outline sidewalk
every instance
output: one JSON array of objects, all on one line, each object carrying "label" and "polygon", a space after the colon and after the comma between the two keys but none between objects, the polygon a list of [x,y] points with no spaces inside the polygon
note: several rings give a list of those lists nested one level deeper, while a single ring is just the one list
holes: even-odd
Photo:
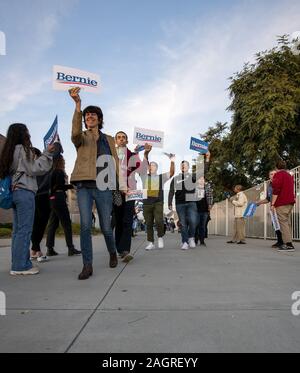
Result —
[{"label": "sidewalk", "polygon": [[[233,352],[300,352],[300,317],[293,316],[291,312],[292,301],[291,296],[293,292],[300,291],[300,244],[294,245],[299,248],[295,253],[283,254],[270,247],[273,241],[249,240],[246,246],[226,245],[226,237],[210,237],[207,242],[208,248],[198,248],[184,252],[179,250],[180,236],[176,233],[167,235],[165,249],[145,252],[145,233],[140,233],[133,241],[134,261],[126,265],[122,263],[115,269],[110,269],[102,237],[94,238],[94,274],[88,281],[78,281],[77,276],[82,266],[81,257],[68,257],[63,239],[58,239],[56,249],[61,255],[39,265],[41,272],[38,276],[20,277],[11,277],[9,273],[10,255],[9,240],[0,240],[0,291],[6,292],[7,316],[0,316],[0,352],[85,352],[154,353]],[[75,238],[75,246],[79,249],[79,238]]]}]

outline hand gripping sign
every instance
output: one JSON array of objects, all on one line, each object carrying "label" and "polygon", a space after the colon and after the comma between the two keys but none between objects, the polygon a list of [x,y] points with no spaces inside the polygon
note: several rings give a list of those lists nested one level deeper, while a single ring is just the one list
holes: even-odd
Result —
[{"label": "hand gripping sign", "polygon": [[164,144],[164,132],[152,130],[141,128],[135,127],[134,132],[134,136],[133,143],[142,146],[146,144],[146,143],[153,146],[151,147],[163,148]]},{"label": "hand gripping sign", "polygon": [[191,139],[190,146],[190,150],[196,151],[200,153],[200,154],[204,154],[208,153],[208,149],[209,145],[208,143],[199,139],[192,137]]},{"label": "hand gripping sign", "polygon": [[53,68],[53,89],[58,90],[66,91],[72,88],[79,87],[85,91],[88,92],[100,93],[100,79],[99,75],[92,73],[72,68],[56,65]]}]

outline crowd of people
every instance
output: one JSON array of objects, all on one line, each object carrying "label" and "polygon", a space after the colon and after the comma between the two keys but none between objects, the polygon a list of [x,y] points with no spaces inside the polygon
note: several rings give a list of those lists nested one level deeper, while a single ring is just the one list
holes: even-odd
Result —
[{"label": "crowd of people", "polygon": [[[175,209],[179,219],[178,226],[181,237],[181,249],[186,250],[196,247],[197,243],[206,247],[207,227],[213,203],[213,191],[205,176],[210,160],[210,152],[205,155],[204,169],[191,172],[189,162],[182,160],[180,173],[175,176],[175,157],[170,153],[170,167],[167,173],[158,173],[158,163],[148,161],[153,146],[145,144],[143,156],[136,149],[132,152],[128,148],[128,136],[124,131],[120,131],[113,137],[103,133],[103,113],[99,107],[89,106],[82,111],[79,87],[68,91],[75,104],[75,111],[73,116],[71,138],[77,153],[75,164],[69,183],[65,170],[65,164],[60,143],[51,144],[43,153],[32,146],[28,129],[24,124],[15,123],[9,127],[5,144],[0,158],[0,180],[10,175],[12,179],[13,201],[13,222],[11,275],[33,275],[39,273],[38,267],[32,263],[36,260],[40,262],[47,261],[48,257],[59,255],[55,250],[55,234],[60,222],[64,231],[69,256],[82,255],[83,267],[78,276],[78,280],[87,280],[93,273],[93,256],[92,229],[94,221],[93,203],[96,207],[100,226],[109,256],[109,266],[116,269],[119,259],[126,263],[133,260],[131,249],[132,238],[136,234],[138,221],[135,212],[135,200],[129,197],[137,189],[136,176],[140,177],[148,196],[143,201],[143,212],[145,221],[147,240],[146,251],[164,247],[164,237],[167,228],[173,233],[176,228],[175,220],[164,218],[164,184],[171,180],[168,201],[169,210],[174,212],[173,201],[175,196]],[[284,251],[293,249],[289,223],[289,218],[295,201],[293,180],[291,175],[286,171],[286,165],[281,161],[271,176],[271,186],[266,200],[257,202],[257,205],[271,202],[271,209],[276,210],[282,231],[276,232],[278,239],[277,246]],[[243,215],[248,202],[241,185],[237,185],[234,189],[236,194],[231,200],[234,207],[234,235],[230,243],[245,244],[245,219]],[[80,250],[76,249],[73,242],[72,225],[67,203],[67,190],[76,188],[80,219]],[[46,255],[41,251],[41,242],[47,228]],[[155,235],[154,226],[157,233],[157,245]]]}]

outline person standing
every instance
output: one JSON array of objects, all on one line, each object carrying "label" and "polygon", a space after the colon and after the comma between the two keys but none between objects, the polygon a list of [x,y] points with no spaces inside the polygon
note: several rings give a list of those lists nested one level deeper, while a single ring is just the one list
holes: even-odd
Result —
[{"label": "person standing", "polygon": [[65,172],[65,160],[61,154],[53,163],[50,187],[50,197],[51,213],[48,226],[47,239],[46,245],[48,249],[47,252],[47,256],[55,256],[59,254],[54,250],[55,242],[55,235],[60,222],[63,228],[68,249],[68,256],[80,255],[81,251],[75,249],[73,242],[72,225],[69,210],[67,204],[67,198],[66,191],[73,188],[73,186],[67,184],[67,176]]},{"label": "person standing", "polygon": [[197,207],[198,213],[198,224],[196,230],[196,236],[195,240],[196,244],[200,241],[200,246],[206,246],[205,242],[207,222],[209,214],[213,205],[213,195],[212,190],[209,183],[206,182],[203,176],[199,178],[198,183],[196,190]]},{"label": "person standing", "polygon": [[286,162],[282,160],[277,162],[276,167],[277,171],[274,176],[272,184],[273,192],[271,206],[271,211],[276,211],[280,227],[281,228],[283,244],[277,250],[281,252],[286,252],[295,251],[292,241],[292,237],[291,216],[295,202],[294,178],[287,170]]},{"label": "person standing", "polygon": [[35,156],[30,139],[30,135],[26,125],[19,123],[15,123],[9,127],[5,144],[1,154],[0,163],[0,178],[2,179],[8,176],[12,176],[13,202],[13,214],[12,253],[12,261],[10,274],[14,276],[19,275],[35,275],[39,273],[38,267],[34,267],[30,259],[30,241],[32,233],[35,209],[35,194],[38,189],[36,177],[45,174],[51,169],[52,163],[52,154],[54,150],[54,146],[50,145],[39,158]]},{"label": "person standing", "polygon": [[240,244],[246,244],[245,240],[246,238],[245,226],[245,222],[244,213],[247,207],[248,201],[246,196],[241,185],[237,185],[234,187],[234,191],[236,194],[236,196],[231,198],[231,201],[234,206],[234,225],[233,236],[232,240],[227,242],[227,243],[231,244],[235,243]]},{"label": "person standing", "polygon": [[[267,188],[267,194],[265,199],[255,203],[258,206],[265,204],[270,204],[272,200],[273,190],[272,184],[275,173],[276,175],[276,170],[273,170],[269,172],[269,177],[270,181]],[[277,242],[271,246],[273,247],[271,248],[278,248],[282,246],[283,244],[283,242],[281,230],[276,230],[275,233],[277,237]]]},{"label": "person standing", "polygon": [[173,177],[175,172],[175,168],[174,157],[170,157],[171,163],[169,172],[161,174],[157,174],[158,168],[158,164],[155,162],[151,162],[149,166],[149,172],[147,176],[143,178],[143,183],[144,187],[147,191],[147,199],[143,200],[144,206],[144,216],[147,226],[147,243],[146,250],[151,250],[155,249],[154,238],[154,222],[157,228],[158,242],[158,248],[164,248],[164,242],[163,238],[165,234],[164,217],[163,209],[164,207],[164,185],[169,179]]},{"label": "person standing", "polygon": [[132,232],[133,218],[135,210],[135,200],[126,201],[127,194],[131,191],[136,190],[137,186],[136,179],[135,180],[136,175],[144,175],[147,173],[148,165],[148,156],[153,146],[146,144],[145,147],[144,158],[142,162],[138,153],[131,152],[127,147],[128,141],[128,137],[126,133],[122,131],[118,131],[115,136],[115,143],[118,156],[120,173],[119,176],[119,187],[122,200],[120,206],[114,205],[115,229],[115,239],[117,251],[123,261],[127,263],[131,261],[133,257],[130,252],[131,250]]},{"label": "person standing", "polygon": [[[92,213],[93,201],[95,201],[102,231],[110,257],[109,266],[113,268],[117,267],[118,262],[115,243],[111,226],[112,200],[112,191],[116,184],[116,177],[118,173],[118,158],[116,152],[114,140],[111,136],[107,135],[102,132],[103,124],[103,114],[101,109],[96,106],[89,106],[81,112],[81,99],[79,95],[80,88],[73,88],[68,92],[75,103],[75,109],[72,126],[72,141],[76,148],[77,156],[74,169],[71,178],[71,183],[75,185],[77,189],[77,194],[80,217],[80,242],[83,260],[83,268],[78,277],[79,280],[87,280],[93,273],[92,221]],[[86,128],[85,132],[82,129],[82,120]]]},{"label": "person standing", "polygon": [[172,212],[172,206],[174,194],[175,194],[176,208],[180,223],[180,229],[182,241],[182,250],[186,250],[196,247],[195,240],[195,234],[198,216],[197,207],[195,196],[195,190],[196,176],[190,173],[189,172],[189,162],[183,161],[181,164],[181,173],[173,178],[170,187],[168,202],[169,208]]}]

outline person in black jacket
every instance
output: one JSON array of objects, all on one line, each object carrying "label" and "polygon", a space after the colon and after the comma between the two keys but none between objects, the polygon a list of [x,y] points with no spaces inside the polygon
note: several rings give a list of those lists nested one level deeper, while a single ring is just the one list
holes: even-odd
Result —
[{"label": "person in black jacket", "polygon": [[189,162],[183,161],[181,164],[181,173],[173,178],[170,187],[168,202],[169,208],[172,212],[172,206],[174,194],[175,194],[176,210],[181,224],[182,250],[185,250],[196,247],[195,240],[195,234],[198,218],[197,206],[195,196],[195,191],[196,175],[191,174],[189,171]]},{"label": "person in black jacket", "polygon": [[59,156],[53,164],[53,170],[50,185],[50,199],[51,213],[48,228],[47,241],[46,245],[48,249],[47,252],[47,256],[55,256],[59,254],[54,250],[55,236],[56,231],[60,222],[64,231],[69,256],[80,255],[81,251],[75,249],[72,236],[72,226],[69,211],[66,200],[67,200],[66,191],[74,187],[66,183],[67,177],[65,170],[65,161],[63,156]]},{"label": "person in black jacket", "polygon": [[[52,169],[44,175],[37,177],[38,190],[35,197],[35,212],[34,221],[31,239],[32,244],[31,251],[31,260],[36,260],[39,262],[44,262],[48,260],[47,256],[44,255],[42,251],[40,246],[45,233],[46,229],[50,216],[51,211],[49,198],[50,182],[52,173]],[[54,146],[53,158],[54,162],[60,155],[62,151],[62,147],[60,143],[56,142],[53,146]],[[36,148],[33,148],[36,158],[39,158],[42,154],[40,150]]]}]

